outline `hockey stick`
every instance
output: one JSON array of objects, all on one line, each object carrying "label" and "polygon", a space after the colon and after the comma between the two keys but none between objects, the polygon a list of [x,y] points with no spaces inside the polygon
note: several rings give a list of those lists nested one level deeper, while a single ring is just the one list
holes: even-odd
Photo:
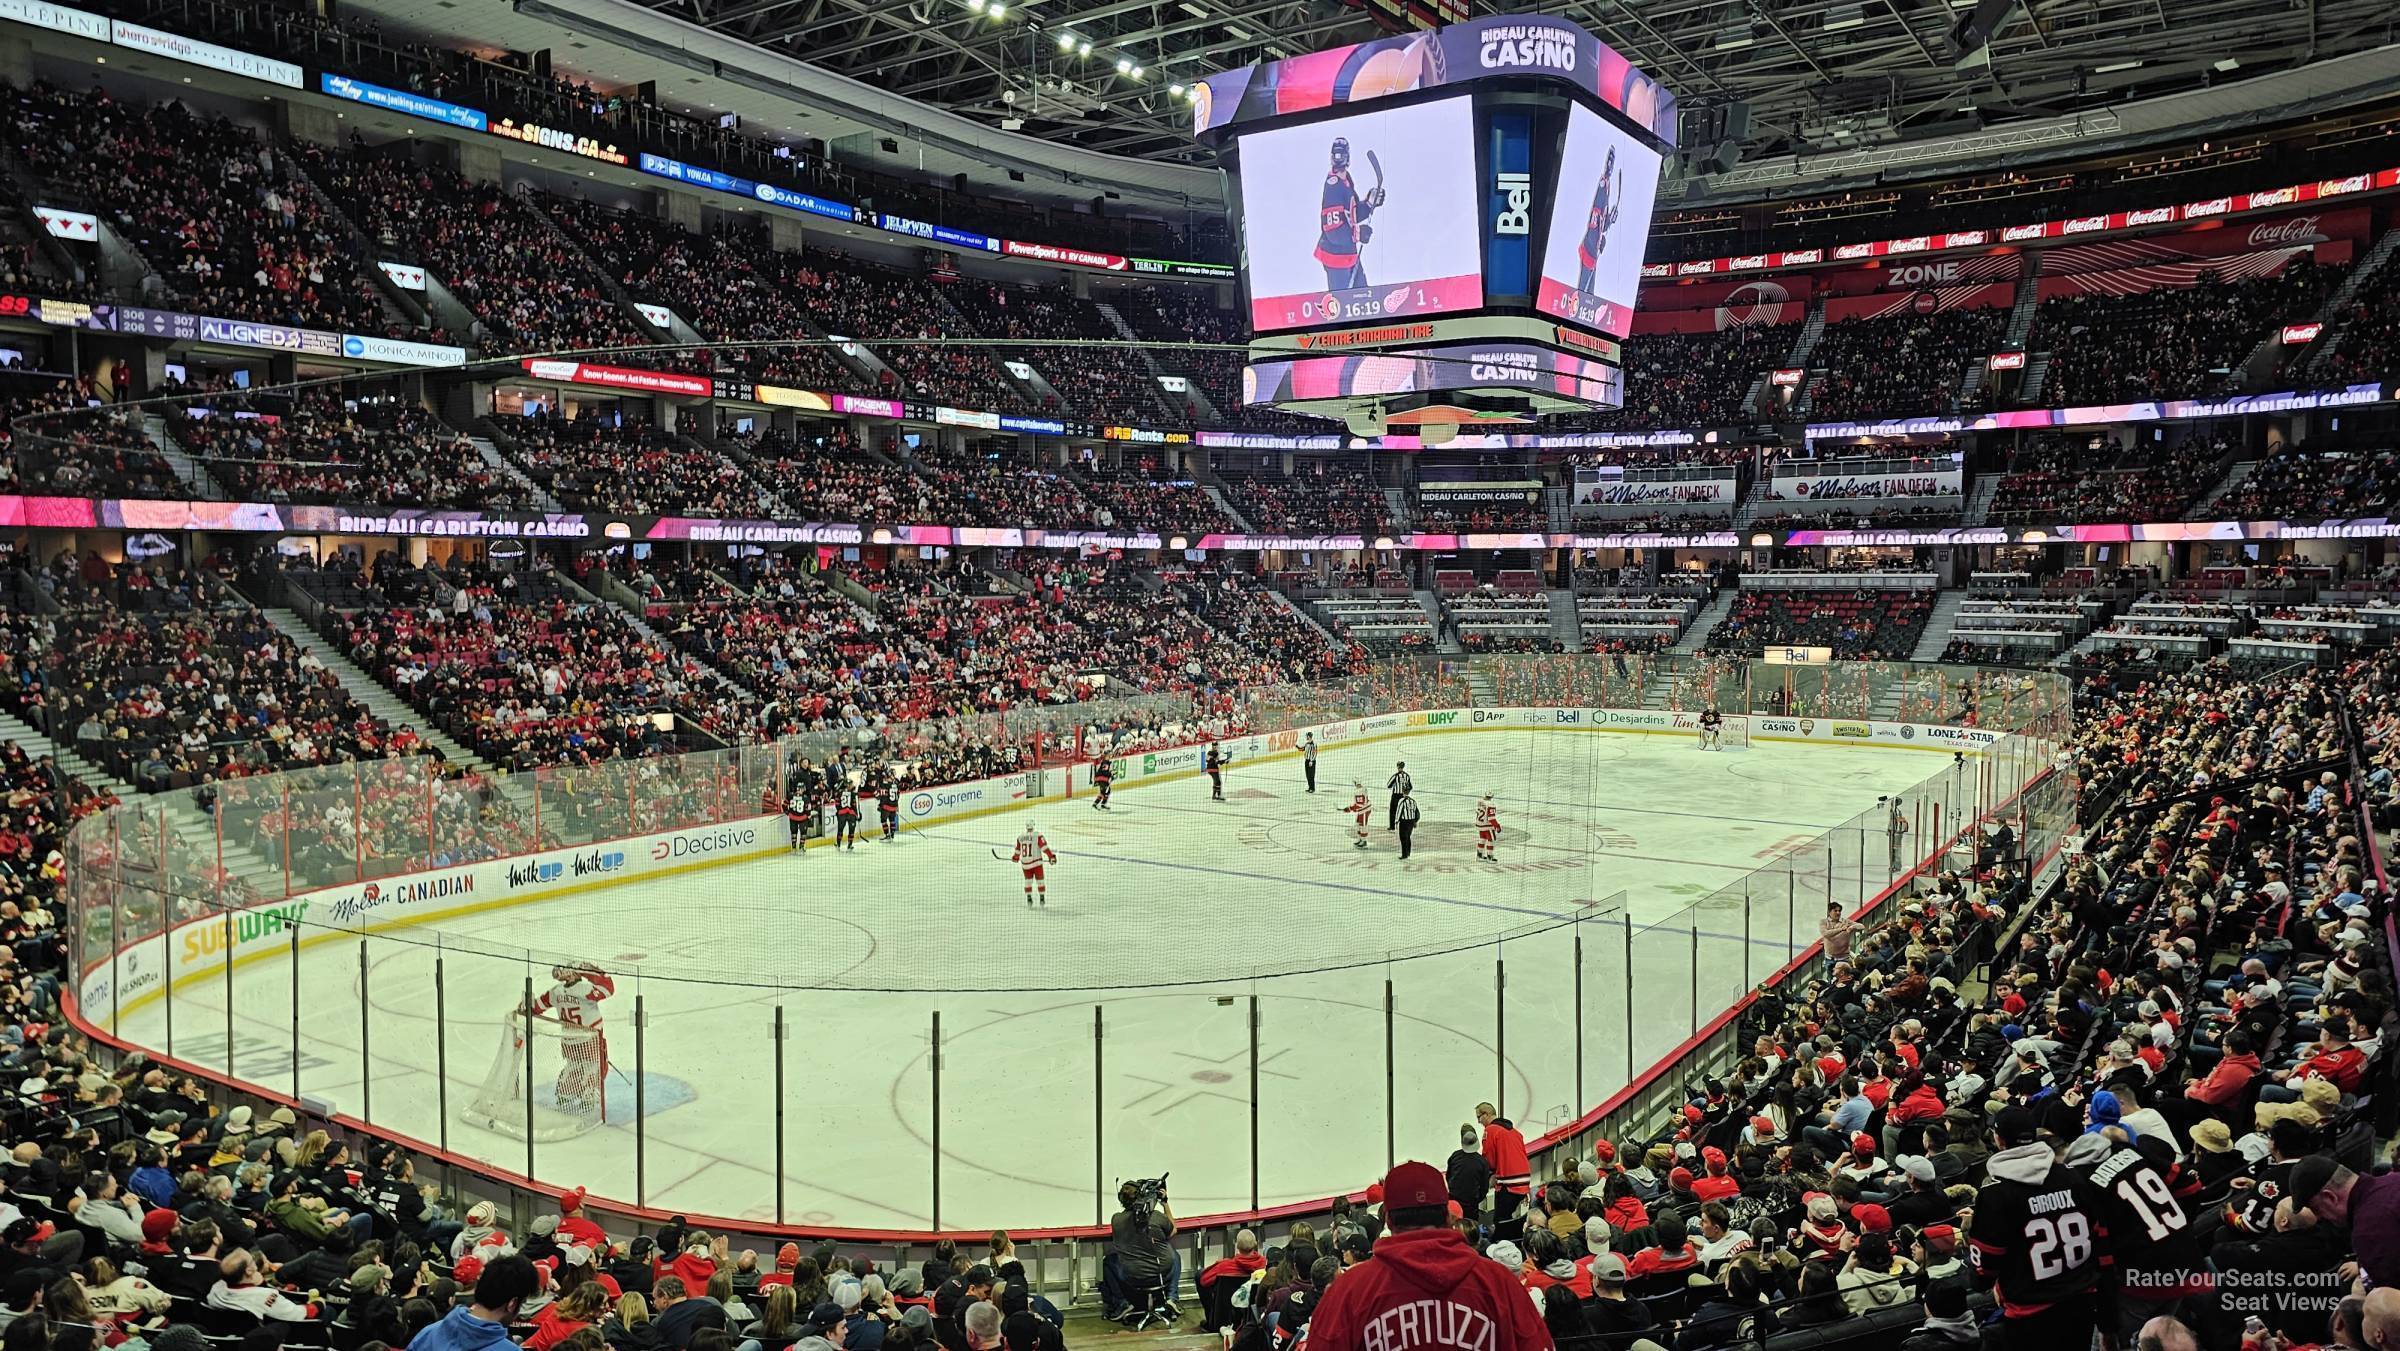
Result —
[{"label": "hockey stick", "polygon": [[1017,861],[1012,853],[1004,853],[996,848],[992,848],[988,851],[995,860],[1013,862]]},{"label": "hockey stick", "polygon": [[1384,172],[1381,167],[1379,158],[1376,152],[1370,150],[1365,153],[1365,157],[1375,176],[1374,193],[1381,193],[1384,187]]}]

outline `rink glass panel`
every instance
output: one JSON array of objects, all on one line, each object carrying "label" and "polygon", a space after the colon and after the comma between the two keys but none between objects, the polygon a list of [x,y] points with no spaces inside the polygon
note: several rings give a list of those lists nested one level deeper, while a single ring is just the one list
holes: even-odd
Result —
[{"label": "rink glass panel", "polygon": [[[1829,900],[1853,910],[1933,855],[1963,864],[1980,818],[2006,819],[2035,859],[2073,828],[2074,784],[2059,776],[2018,792],[2050,767],[2067,729],[2068,689],[2053,675],[1888,663],[1793,669],[1722,657],[1478,658],[1507,703],[1676,707],[1953,721],[2013,732],[1962,765],[1903,758],[1916,783],[1666,917],[1640,922],[1599,894],[1568,924],[1498,923],[1485,943],[1353,953],[1339,970],[1261,970],[1197,986],[1168,980],[1155,988],[1090,980],[1056,989],[1028,969],[1012,991],[926,989],[892,1003],[905,960],[878,967],[877,1042],[865,1051],[810,1034],[842,991],[796,951],[784,977],[733,979],[677,958],[610,962],[608,1124],[570,1139],[529,1142],[465,1124],[461,1106],[489,1072],[500,1019],[560,961],[589,956],[572,943],[518,944],[423,925],[377,928],[372,904],[315,904],[402,874],[756,816],[801,754],[824,764],[845,739],[832,733],[718,752],[490,776],[445,773],[429,758],[327,767],[142,797],[82,820],[70,833],[67,924],[77,971],[102,980],[82,1019],[202,1070],[559,1186],[588,1185],[621,1201],[803,1226],[851,1222],[862,1211],[909,1225],[1019,1223],[1027,1206],[1071,1224],[1106,1216],[1119,1181],[1173,1166],[1185,1211],[1363,1184],[1309,1171],[1323,1138],[1371,1142],[1370,1155],[1440,1157],[1468,1104],[1490,1096],[1533,1136],[1566,1126],[1670,1055],[1729,1066],[1726,1035],[1687,1046],[1717,1013],[1810,949]],[[1250,690],[1241,697],[1251,731],[1470,702],[1459,662],[1391,662],[1362,678]],[[1116,718],[1174,717],[1181,700],[1150,697],[986,717],[972,730],[1035,764],[1064,767]],[[124,955],[168,931],[239,955],[169,981]],[[842,1090],[864,1064],[900,1072],[888,1124],[865,1126]],[[672,1070],[687,1056],[733,1056],[743,1073],[714,1078],[700,1103]],[[1209,1163],[1178,1164],[1174,1141],[1194,1123],[1240,1140]],[[1174,1076],[1134,1053],[1144,1025],[1186,1039]],[[893,1134],[868,1177],[839,1162],[846,1133]],[[903,747],[956,738],[958,727],[904,726],[881,733]],[[1167,1079],[1188,1102],[1173,1115],[1141,1112]],[[705,871],[679,894],[710,904]],[[726,944],[742,943],[739,912],[727,915]],[[1580,1147],[1603,1122],[1562,1141]]]}]

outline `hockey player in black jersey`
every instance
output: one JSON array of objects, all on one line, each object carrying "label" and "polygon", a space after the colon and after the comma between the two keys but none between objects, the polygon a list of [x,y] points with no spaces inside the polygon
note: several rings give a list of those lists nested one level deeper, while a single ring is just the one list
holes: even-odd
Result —
[{"label": "hockey player in black jersey", "polygon": [[836,848],[854,851],[861,814],[859,796],[855,787],[846,780],[841,782],[835,793]]},{"label": "hockey player in black jersey", "polygon": [[1612,145],[1609,149],[1587,216],[1587,221],[1577,252],[1580,269],[1577,290],[1588,294],[1594,291],[1598,261],[1608,245],[1608,233],[1619,218],[1621,211],[1618,199],[1621,180],[1616,165],[1616,150]]},{"label": "hockey player in black jersey", "polygon": [[2089,1346],[2114,1283],[2102,1280],[2112,1261],[2107,1216],[2111,1207],[2089,1180],[2061,1164],[2053,1147],[2040,1138],[2034,1114],[2023,1106],[2009,1106],[1997,1115],[1992,1133],[1998,1150],[1986,1161],[1989,1179],[1979,1191],[1969,1232],[1969,1258],[1976,1272],[1993,1287],[2002,1315],[2002,1351],[2058,1351]]},{"label": "hockey player in black jersey", "polygon": [[1332,142],[1329,169],[1322,188],[1320,215],[1320,238],[1313,254],[1325,269],[1327,289],[1338,290],[1368,286],[1360,259],[1360,249],[1373,235],[1368,219],[1385,200],[1385,191],[1380,185],[1361,195],[1350,171],[1350,147],[1347,139],[1338,137]]}]

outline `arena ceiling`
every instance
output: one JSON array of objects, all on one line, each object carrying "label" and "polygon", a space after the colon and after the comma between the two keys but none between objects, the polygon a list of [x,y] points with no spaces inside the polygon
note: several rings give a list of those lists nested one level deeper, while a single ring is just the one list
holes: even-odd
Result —
[{"label": "arena ceiling", "polygon": [[[1563,0],[1531,9],[1576,19],[1665,80],[1691,105],[1716,100],[1748,104],[1753,153],[1822,151],[1987,127],[2252,77],[2399,41],[2400,9],[2388,0],[2012,0],[1985,48],[1962,59],[1950,31],[1975,9],[1971,0]],[[711,0],[708,0],[637,0],[644,8],[976,119],[1090,150],[1182,163],[1199,160],[1176,87],[1209,72],[1369,38],[1381,32],[1363,9],[1339,0]]]}]

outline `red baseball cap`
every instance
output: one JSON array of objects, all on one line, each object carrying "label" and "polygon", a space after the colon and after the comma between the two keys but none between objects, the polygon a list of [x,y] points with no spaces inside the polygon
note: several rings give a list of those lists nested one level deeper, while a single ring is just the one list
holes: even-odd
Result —
[{"label": "red baseball cap", "polygon": [[1851,1144],[1851,1153],[1861,1156],[1872,1156],[1877,1150],[1877,1141],[1873,1136],[1861,1131],[1853,1136]]},{"label": "red baseball cap", "polygon": [[1597,1161],[1604,1163],[1613,1162],[1617,1154],[1617,1149],[1613,1142],[1602,1138],[1594,1144],[1594,1156]]},{"label": "red baseball cap", "polygon": [[481,1258],[470,1255],[457,1261],[452,1271],[453,1279],[462,1287],[469,1286],[478,1280],[483,1271],[483,1262]]},{"label": "red baseball cap", "polygon": [[1669,1179],[1671,1187],[1678,1189],[1688,1190],[1693,1183],[1694,1177],[1691,1171],[1687,1168],[1678,1166],[1670,1172]]},{"label": "red baseball cap", "polygon": [[1399,1210],[1446,1207],[1449,1200],[1446,1182],[1440,1171],[1423,1162],[1409,1161],[1395,1166],[1386,1176],[1382,1184],[1384,1203],[1388,1209]]},{"label": "red baseball cap", "polygon": [[1772,1118],[1763,1114],[1752,1117],[1751,1124],[1753,1135],[1761,1139],[1772,1138],[1780,1134]]},{"label": "red baseball cap", "polygon": [[1715,1146],[1709,1146],[1703,1150],[1702,1157],[1705,1164],[1712,1168],[1722,1167],[1726,1162],[1727,1157],[1722,1149]]},{"label": "red baseball cap", "polygon": [[1889,1232],[1893,1227],[1891,1218],[1887,1210],[1881,1205],[1869,1203],[1852,1206],[1850,1216],[1862,1233],[1877,1232]]}]

